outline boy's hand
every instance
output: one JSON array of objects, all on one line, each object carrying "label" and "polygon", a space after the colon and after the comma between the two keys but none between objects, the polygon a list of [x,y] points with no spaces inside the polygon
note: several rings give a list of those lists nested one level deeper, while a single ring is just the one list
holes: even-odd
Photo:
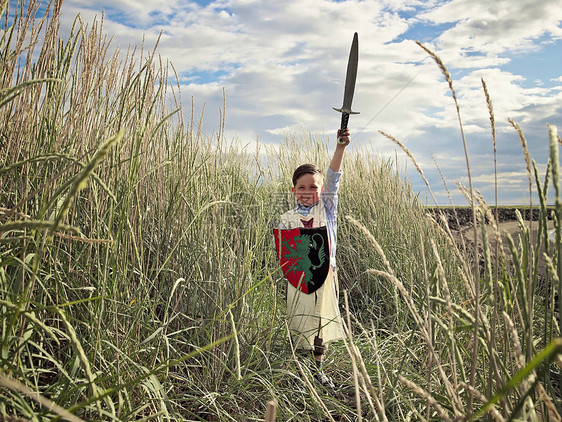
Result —
[{"label": "boy's hand", "polygon": [[350,134],[349,129],[345,129],[342,133],[341,129],[338,129],[337,133],[338,145],[346,146],[349,145],[350,141]]},{"label": "boy's hand", "polygon": [[334,154],[330,164],[330,169],[335,172],[339,172],[341,169],[342,160],[344,155],[345,149],[350,143],[350,133],[348,129],[343,130],[342,132],[340,128],[337,133],[338,142],[334,151]]}]

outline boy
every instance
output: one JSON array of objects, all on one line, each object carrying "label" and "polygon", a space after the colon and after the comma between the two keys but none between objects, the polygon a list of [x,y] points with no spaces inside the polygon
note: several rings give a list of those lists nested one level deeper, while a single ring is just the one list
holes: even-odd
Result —
[{"label": "boy", "polygon": [[301,165],[294,171],[292,191],[297,201],[297,207],[281,215],[279,229],[285,229],[326,227],[330,246],[329,269],[321,287],[308,295],[289,282],[287,286],[287,312],[289,327],[294,338],[296,347],[312,352],[318,369],[316,379],[325,387],[335,389],[333,382],[322,370],[323,355],[330,343],[344,338],[343,326],[338,305],[339,288],[337,279],[335,253],[336,249],[338,188],[341,175],[341,166],[345,149],[350,141],[348,128],[344,131],[338,130],[337,136],[339,141],[326,174],[325,185],[320,169],[312,164]]}]

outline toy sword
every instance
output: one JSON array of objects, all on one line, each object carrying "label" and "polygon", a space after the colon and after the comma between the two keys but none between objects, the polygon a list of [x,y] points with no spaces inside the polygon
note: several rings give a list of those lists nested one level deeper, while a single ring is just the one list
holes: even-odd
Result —
[{"label": "toy sword", "polygon": [[[355,112],[351,110],[351,106],[353,98],[357,72],[358,62],[358,34],[355,32],[353,39],[348,62],[344,93],[343,106],[339,109],[334,107],[334,109],[342,114],[340,131],[347,129],[350,114],[359,114],[359,112]],[[338,143],[344,143],[339,138]]]}]

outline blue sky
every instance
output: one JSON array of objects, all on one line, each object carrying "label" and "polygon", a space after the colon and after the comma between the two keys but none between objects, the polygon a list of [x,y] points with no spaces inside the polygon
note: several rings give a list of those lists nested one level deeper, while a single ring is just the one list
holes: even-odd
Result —
[{"label": "blue sky", "polygon": [[[497,130],[499,197],[502,204],[528,203],[527,174],[518,136],[508,122],[510,117],[523,128],[531,155],[542,172],[545,168],[548,151],[548,123],[562,127],[562,2],[558,0],[416,0],[355,0],[339,1],[317,0],[215,0],[202,1],[64,0],[62,32],[69,28],[77,13],[88,23],[105,10],[104,31],[114,36],[113,47],[123,49],[142,43],[148,51],[162,32],[158,50],[162,58],[171,61],[179,75],[184,106],[190,112],[192,98],[198,115],[204,109],[204,131],[210,135],[218,129],[224,91],[227,105],[225,138],[253,148],[257,140],[274,148],[287,133],[301,135],[311,133],[333,141],[341,117],[331,108],[341,106],[347,57],[354,31],[359,33],[359,67],[353,108],[362,113],[350,119],[354,148],[367,147],[384,157],[394,158],[397,147],[377,131],[389,133],[406,145],[422,168],[440,204],[448,204],[449,200],[434,161],[438,163],[457,206],[466,203],[456,186],[457,182],[468,185],[463,146],[454,106],[447,84],[435,63],[414,41],[419,40],[441,58],[453,76],[466,136],[474,185],[491,204],[494,198],[492,145],[487,108],[481,86],[481,77],[486,81],[494,107]],[[423,199],[427,196],[425,186],[404,153],[398,151],[400,163]]]}]

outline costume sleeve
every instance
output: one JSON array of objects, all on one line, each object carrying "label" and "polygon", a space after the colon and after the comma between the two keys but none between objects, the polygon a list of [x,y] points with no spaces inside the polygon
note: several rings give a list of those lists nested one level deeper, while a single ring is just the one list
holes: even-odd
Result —
[{"label": "costume sleeve", "polygon": [[343,173],[341,170],[338,172],[334,172],[332,169],[328,168],[326,175],[322,197],[327,214],[328,219],[335,219],[337,213],[337,209],[338,199],[337,194],[339,187],[339,182],[341,177]]}]

